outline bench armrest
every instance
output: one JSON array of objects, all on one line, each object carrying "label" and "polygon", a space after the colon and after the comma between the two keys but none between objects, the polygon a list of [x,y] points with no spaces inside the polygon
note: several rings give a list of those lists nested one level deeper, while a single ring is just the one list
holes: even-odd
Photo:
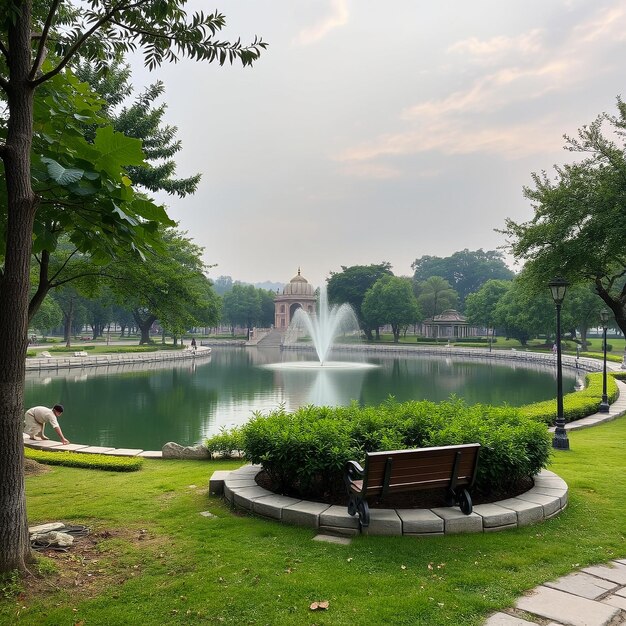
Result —
[{"label": "bench armrest", "polygon": [[[362,481],[364,476],[364,470],[358,462],[354,461],[347,461],[344,467],[344,482],[349,492],[353,484],[357,481]],[[361,490],[357,488],[357,492]]]}]

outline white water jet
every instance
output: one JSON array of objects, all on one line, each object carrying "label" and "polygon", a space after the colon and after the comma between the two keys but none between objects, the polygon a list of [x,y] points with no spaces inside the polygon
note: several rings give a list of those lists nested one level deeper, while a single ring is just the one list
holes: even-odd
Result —
[{"label": "white water jet", "polygon": [[311,315],[300,307],[294,314],[286,334],[285,343],[295,343],[303,333],[311,338],[318,357],[319,366],[337,366],[327,361],[335,338],[343,334],[354,334],[358,337],[360,333],[360,328],[355,314],[351,306],[347,304],[329,306],[326,289],[323,285],[320,290],[317,314]]}]

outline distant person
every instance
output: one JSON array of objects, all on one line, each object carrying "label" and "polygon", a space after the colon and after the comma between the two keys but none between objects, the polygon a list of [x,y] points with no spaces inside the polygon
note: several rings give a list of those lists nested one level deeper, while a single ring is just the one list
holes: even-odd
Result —
[{"label": "distant person", "polygon": [[552,351],[555,355],[556,354],[558,350],[557,345],[555,342],[552,347]]},{"label": "distant person", "polygon": [[191,348],[195,351],[197,349],[197,345],[196,342],[195,337],[191,339]]},{"label": "distant person", "polygon": [[31,440],[36,440],[38,436],[42,440],[49,440],[44,433],[45,425],[50,424],[60,437],[63,445],[71,443],[64,436],[58,423],[58,419],[64,411],[63,405],[57,404],[52,409],[42,406],[33,407],[26,411],[25,416],[25,425],[24,432],[29,435]]}]

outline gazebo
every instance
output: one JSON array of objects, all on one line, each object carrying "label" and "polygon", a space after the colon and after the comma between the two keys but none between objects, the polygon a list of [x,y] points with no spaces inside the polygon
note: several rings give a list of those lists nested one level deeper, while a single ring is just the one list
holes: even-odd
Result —
[{"label": "gazebo", "polygon": [[423,334],[427,337],[447,339],[454,339],[479,336],[482,329],[469,325],[467,318],[458,311],[453,309],[449,309],[422,322]]},{"label": "gazebo", "polygon": [[302,275],[298,267],[298,273],[283,289],[282,294],[278,295],[274,298],[275,306],[275,328],[279,330],[286,330],[290,323],[296,310],[300,308],[304,309],[307,313],[313,314],[316,309],[316,296],[313,288]]}]

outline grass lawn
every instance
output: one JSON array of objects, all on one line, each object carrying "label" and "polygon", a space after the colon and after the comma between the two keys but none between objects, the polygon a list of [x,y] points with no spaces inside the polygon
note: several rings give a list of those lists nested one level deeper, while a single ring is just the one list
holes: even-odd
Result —
[{"label": "grass lawn", "polygon": [[[626,418],[570,434],[571,451],[555,453],[552,468],[570,485],[570,505],[560,516],[538,525],[499,533],[422,538],[396,537],[357,537],[347,546],[311,541],[316,532],[231,512],[221,499],[207,496],[208,479],[213,470],[235,468],[237,461],[147,461],[140,472],[125,474],[53,466],[48,473],[27,477],[28,510],[31,523],[57,520],[90,526],[97,541],[88,559],[70,551],[59,559],[42,559],[37,569],[45,573],[36,596],[30,590],[16,597],[14,584],[0,582],[0,623],[9,624],[159,625],[164,624],[275,624],[319,625],[386,624],[466,625],[481,624],[489,613],[512,605],[525,590],[589,564],[625,557],[626,481],[623,446],[626,439]],[[329,601],[329,610],[312,612],[309,607],[313,601]],[[209,510],[216,518],[202,517],[200,512]],[[73,565],[70,577],[62,562]]]}]

